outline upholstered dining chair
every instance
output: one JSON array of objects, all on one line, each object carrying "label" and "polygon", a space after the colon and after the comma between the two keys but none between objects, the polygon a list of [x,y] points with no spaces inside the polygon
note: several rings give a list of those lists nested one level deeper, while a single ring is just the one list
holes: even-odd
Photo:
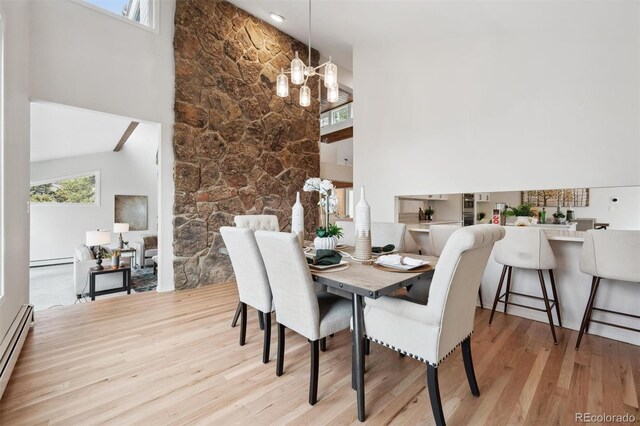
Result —
[{"label": "upholstered dining chair", "polygon": [[[405,249],[404,241],[406,229],[406,225],[402,223],[378,222],[372,222],[371,227],[372,246],[384,246],[388,244],[393,244],[396,250],[401,252]],[[343,236],[338,242],[350,246],[355,246],[355,222],[347,221],[336,221],[336,224],[343,229]]]},{"label": "upholstered dining chair", "polygon": [[319,366],[319,347],[321,340],[337,332],[349,328],[352,309],[350,300],[325,292],[316,292],[313,280],[304,254],[301,249],[296,236],[290,233],[281,233],[257,231],[255,235],[266,269],[273,296],[275,306],[277,306],[278,342],[276,376],[282,376],[284,368],[285,326],[310,340],[311,362],[309,397],[309,404],[314,405],[317,401]]},{"label": "upholstered dining chair", "polygon": [[[278,217],[274,215],[238,215],[234,217],[235,226],[239,228],[247,228],[253,231],[261,230],[270,231],[280,231]],[[235,327],[242,311],[242,307],[241,302],[239,302],[234,315],[231,326]],[[258,316],[259,320],[260,328],[262,331],[264,328],[264,323],[263,316],[259,314]]]},{"label": "upholstered dining chair", "polygon": [[254,307],[263,319],[263,331],[264,335],[263,350],[263,363],[267,363],[269,358],[271,335],[271,314],[273,310],[273,301],[269,283],[262,258],[252,230],[248,228],[226,227],[221,227],[220,231],[231,260],[235,276],[239,294],[241,310],[240,346],[244,345],[246,340],[247,320],[247,305]]},{"label": "upholstered dining chair", "polygon": [[442,407],[438,381],[438,368],[441,362],[460,345],[462,352],[467,378],[473,395],[479,396],[479,388],[475,377],[471,353],[471,335],[473,331],[476,297],[483,273],[494,244],[503,238],[505,233],[504,228],[496,225],[476,225],[462,228],[452,235],[443,250],[433,276],[428,303],[424,305],[397,298],[384,296],[378,299],[370,299],[365,307],[364,318],[365,338],[393,349],[427,364],[427,382],[431,405],[437,425],[445,425],[445,417]]},{"label": "upholstered dining chair", "polygon": [[592,319],[593,310],[639,319],[637,313],[620,312],[594,307],[596,296],[602,279],[623,281],[636,284],[640,283],[640,231],[610,230],[588,230],[585,235],[579,265],[581,272],[592,276],[591,291],[585,310],[575,348],[579,348],[584,333],[588,331],[589,323],[594,322],[609,326],[640,332],[640,330],[623,325]]}]

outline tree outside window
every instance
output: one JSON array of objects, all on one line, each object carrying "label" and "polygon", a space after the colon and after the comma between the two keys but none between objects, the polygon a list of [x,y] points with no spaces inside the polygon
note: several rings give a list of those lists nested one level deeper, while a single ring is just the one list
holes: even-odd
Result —
[{"label": "tree outside window", "polygon": [[95,174],[68,178],[62,178],[54,181],[32,185],[30,189],[30,202],[44,204],[48,203],[55,204],[96,204],[97,179]]}]

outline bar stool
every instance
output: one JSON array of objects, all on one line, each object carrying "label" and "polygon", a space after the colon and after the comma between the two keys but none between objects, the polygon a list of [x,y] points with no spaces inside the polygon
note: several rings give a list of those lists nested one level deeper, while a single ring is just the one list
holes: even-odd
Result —
[{"label": "bar stool", "polygon": [[640,231],[590,230],[586,232],[580,259],[580,270],[584,273],[592,276],[591,292],[585,310],[576,344],[576,351],[579,347],[584,333],[588,331],[589,323],[593,322],[633,331],[640,332],[639,329],[592,319],[593,310],[640,319],[640,316],[598,308],[594,307],[597,292],[601,279],[608,279],[639,283],[640,279],[640,235]]},{"label": "bar stool", "polygon": [[[547,313],[549,323],[555,345],[558,343],[555,331],[551,309],[555,306],[559,327],[562,327],[561,318],[553,270],[556,266],[555,256],[548,241],[544,230],[536,227],[506,227],[506,233],[505,238],[495,244],[494,251],[494,260],[504,266],[494,300],[489,322],[491,324],[498,302],[504,303],[504,311],[506,315],[508,304]],[[531,270],[537,270],[542,292],[542,297],[535,296],[511,291],[511,275],[514,267]],[[544,301],[544,309],[508,301],[511,294]],[[543,274],[543,270],[548,270],[553,295],[553,299],[549,299]],[[507,271],[506,289],[505,293],[501,293]]]}]

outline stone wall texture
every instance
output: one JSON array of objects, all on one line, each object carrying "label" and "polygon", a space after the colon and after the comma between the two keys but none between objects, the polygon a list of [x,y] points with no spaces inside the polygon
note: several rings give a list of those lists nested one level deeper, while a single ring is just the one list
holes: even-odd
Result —
[{"label": "stone wall texture", "polygon": [[[218,252],[224,245],[218,229],[222,226],[232,225],[234,214],[277,214],[282,231],[290,230],[291,207],[295,201],[296,191],[301,191],[305,208],[307,231],[313,232],[317,215],[316,197],[301,190],[306,177],[319,176],[319,110],[317,77],[311,85],[313,96],[311,107],[303,108],[298,105],[298,88],[291,85],[289,99],[275,96],[275,81],[280,68],[288,68],[296,50],[305,59],[307,50],[305,45],[229,3],[209,0],[177,0],[174,41],[176,81],[175,85],[174,168],[175,190],[174,219],[174,276],[176,289],[233,281],[233,273],[228,257]],[[318,53],[313,51],[313,58],[317,63]]]}]

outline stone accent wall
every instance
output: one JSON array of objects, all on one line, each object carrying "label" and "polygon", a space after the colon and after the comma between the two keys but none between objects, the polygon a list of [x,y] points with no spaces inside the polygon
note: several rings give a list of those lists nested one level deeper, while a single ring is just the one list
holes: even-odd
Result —
[{"label": "stone accent wall", "polygon": [[[296,190],[301,192],[305,206],[307,231],[314,232],[317,212],[317,198],[301,190],[306,177],[319,176],[319,110],[317,77],[311,86],[314,99],[310,107],[303,108],[298,105],[298,88],[291,85],[289,98],[282,99],[275,95],[275,80],[280,68],[287,68],[296,50],[305,58],[307,51],[305,45],[228,3],[209,0],[177,0],[174,41],[176,76],[174,144],[175,162],[174,168],[175,190],[174,221],[174,272],[176,289],[233,281],[233,273],[228,257],[218,252],[224,245],[218,229],[222,226],[232,225],[234,214],[276,214],[282,230],[290,230],[291,207],[295,201]],[[317,64],[319,56],[314,50],[313,57]]]}]

